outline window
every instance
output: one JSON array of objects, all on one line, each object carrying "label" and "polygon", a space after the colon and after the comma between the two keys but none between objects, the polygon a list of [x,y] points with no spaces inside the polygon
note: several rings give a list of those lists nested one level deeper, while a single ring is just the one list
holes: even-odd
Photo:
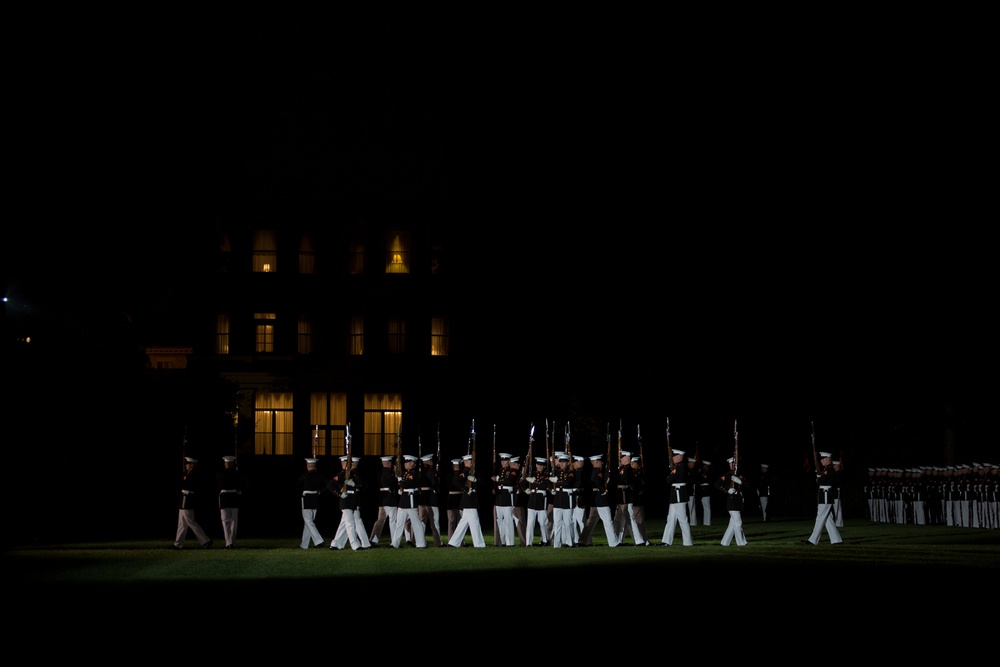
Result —
[{"label": "window", "polygon": [[312,329],[310,321],[303,316],[299,316],[297,329],[298,333],[298,345],[297,350],[299,354],[306,355],[312,353]]},{"label": "window", "polygon": [[216,319],[216,324],[214,344],[214,353],[218,355],[227,355],[230,351],[230,319],[228,314],[219,314]]},{"label": "window", "polygon": [[405,321],[400,318],[390,318],[388,321],[388,348],[390,354],[401,354],[405,352]]},{"label": "window", "polygon": [[365,409],[364,455],[382,455],[395,454],[396,438],[401,421],[402,411],[401,396],[397,394],[366,394],[364,399]]},{"label": "window", "polygon": [[361,275],[364,271],[364,244],[359,241],[350,241],[348,249],[348,272],[352,275]]},{"label": "window", "polygon": [[256,344],[255,348],[256,352],[261,353],[274,352],[274,322],[276,319],[276,313],[255,313],[254,317],[256,328]]},{"label": "window", "polygon": [[431,275],[440,275],[442,269],[443,257],[443,247],[439,240],[431,243],[430,262],[430,271]]},{"label": "window", "polygon": [[431,356],[448,356],[449,350],[449,339],[448,320],[443,317],[433,317],[431,321]]},{"label": "window", "polygon": [[299,273],[310,275],[315,273],[315,254],[311,235],[306,234],[300,239],[299,254]]},{"label": "window", "polygon": [[257,394],[255,409],[255,418],[254,437],[256,454],[273,455],[293,455],[293,395],[289,393],[274,393],[262,392]]},{"label": "window", "polygon": [[362,355],[364,352],[364,321],[363,316],[357,315],[351,317],[350,330],[350,354],[355,355]]},{"label": "window", "polygon": [[346,417],[346,409],[347,399],[345,393],[313,392],[311,396],[311,421],[314,425],[312,453],[314,457],[321,455],[341,455],[345,453]]},{"label": "window", "polygon": [[277,253],[276,232],[268,230],[258,230],[253,232],[253,272],[275,272],[277,269]]},{"label": "window", "polygon": [[394,274],[409,273],[410,259],[410,245],[408,233],[402,232],[389,232],[387,239],[386,266],[386,273]]}]

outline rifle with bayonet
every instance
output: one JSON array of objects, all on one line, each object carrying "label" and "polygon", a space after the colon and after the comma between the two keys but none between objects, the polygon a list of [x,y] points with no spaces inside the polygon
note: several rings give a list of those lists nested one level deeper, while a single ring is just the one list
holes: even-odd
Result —
[{"label": "rifle with bayonet", "polygon": [[811,433],[812,449],[814,460],[815,473],[818,477],[821,474],[820,465],[818,454],[816,449],[815,436],[815,431],[814,422],[811,422],[812,435]]},{"label": "rifle with bayonet", "polygon": [[521,475],[519,481],[523,482],[528,475],[528,471],[531,466],[533,466],[533,447],[535,426],[532,422],[529,435],[529,445],[525,459],[521,467]]},{"label": "rifle with bayonet", "polygon": [[618,462],[620,466],[620,460],[622,456],[622,423],[620,418],[620,422],[618,432]]},{"label": "rifle with bayonet", "polygon": [[471,457],[471,463],[469,472],[466,481],[466,486],[470,495],[474,489],[476,464],[476,442],[475,419],[472,420],[471,434],[469,440],[469,446],[468,450]]},{"label": "rifle with bayonet", "polygon": [[572,462],[571,445],[570,427],[570,423],[571,422],[567,421],[564,434],[565,452],[571,463]]},{"label": "rifle with bayonet", "polygon": [[643,469],[645,461],[643,450],[641,432],[641,426],[637,423],[637,438],[639,454],[638,458],[639,464],[639,470]]},{"label": "rifle with bayonet", "polygon": [[[493,431],[493,465],[494,473],[493,494],[496,495],[498,486],[502,485],[501,472],[502,474],[502,467],[499,462],[496,449],[496,426],[494,422]],[[494,522],[496,519],[496,512],[494,512]]]},{"label": "rifle with bayonet", "polygon": [[670,461],[670,465],[671,473],[676,472],[676,465],[673,461],[674,454],[671,446],[670,437],[670,421],[668,416],[666,419],[666,441],[668,456],[668,460]]},{"label": "rifle with bayonet", "polygon": [[433,486],[433,490],[435,494],[439,491],[440,472],[441,460],[440,424],[438,422],[437,435],[437,440],[435,470],[435,483]]},{"label": "rifle with bayonet", "polygon": [[734,419],[734,445],[733,468],[731,476],[730,489],[735,488],[735,482],[732,478],[738,475],[739,456],[738,451],[738,439],[737,420]]},{"label": "rifle with bayonet", "polygon": [[608,491],[608,482],[611,466],[611,447],[610,424],[608,421],[607,426],[606,442],[607,444],[607,461],[603,469],[602,488],[603,493]]},{"label": "rifle with bayonet", "polygon": [[547,465],[549,469],[549,476],[551,476],[555,468],[553,460],[554,458],[554,452],[550,437],[549,422],[548,418],[546,418],[546,455]]},{"label": "rifle with bayonet", "polygon": [[403,457],[401,443],[401,419],[400,421],[397,430],[395,446],[395,467],[394,474],[397,479],[401,478],[404,470],[403,463]]},{"label": "rifle with bayonet", "polygon": [[351,481],[352,468],[351,445],[351,440],[350,423],[346,424],[345,443],[345,455],[346,460],[344,470],[344,482],[341,488],[340,494],[345,496],[350,487],[351,486],[347,483]]}]

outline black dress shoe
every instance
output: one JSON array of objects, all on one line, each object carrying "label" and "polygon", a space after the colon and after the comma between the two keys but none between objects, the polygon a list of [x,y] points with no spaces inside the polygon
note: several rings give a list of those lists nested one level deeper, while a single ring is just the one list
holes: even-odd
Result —
[{"label": "black dress shoe", "polygon": [[173,550],[183,550],[183,548],[182,546],[172,545],[170,548]]},{"label": "black dress shoe", "polygon": [[341,550],[341,548],[340,547],[332,546],[332,545],[328,548],[331,550]]},{"label": "black dress shoe", "polygon": [[211,548],[213,544],[213,540],[209,540],[209,541],[202,545],[202,548],[207,549]]},{"label": "black dress shoe", "polygon": [[235,548],[233,544],[227,544],[229,545],[225,545],[225,549],[233,549]]},{"label": "black dress shoe", "polygon": [[799,542],[803,544],[808,544],[812,546],[816,546],[807,539],[799,540],[801,541]]}]

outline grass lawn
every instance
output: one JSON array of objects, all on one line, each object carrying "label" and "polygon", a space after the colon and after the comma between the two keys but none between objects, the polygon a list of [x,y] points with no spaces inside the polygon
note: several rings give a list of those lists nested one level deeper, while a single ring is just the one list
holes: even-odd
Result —
[{"label": "grass lawn", "polygon": [[[1000,531],[951,527],[873,524],[863,520],[849,521],[842,531],[844,544],[830,545],[825,534],[819,546],[801,543],[811,532],[812,520],[746,521],[747,547],[719,545],[726,523],[719,517],[712,526],[693,526],[694,547],[681,547],[679,531],[673,547],[659,547],[664,520],[650,520],[647,533],[653,546],[607,548],[600,525],[591,548],[493,547],[492,533],[487,533],[487,549],[460,548],[393,549],[386,544],[367,551],[300,550],[297,539],[242,539],[235,550],[189,548],[173,551],[170,539],[13,547],[4,552],[6,603],[19,611],[20,620],[46,617],[54,607],[74,618],[128,625],[146,617],[147,610],[193,617],[195,623],[211,625],[220,607],[272,619],[276,609],[286,609],[292,619],[304,600],[347,601],[360,616],[383,613],[385,601],[417,605],[429,614],[451,609],[487,621],[498,604],[516,609],[536,602],[556,615],[569,611],[584,615],[607,604],[611,617],[620,604],[628,622],[653,630],[681,604],[692,613],[716,613],[730,602],[749,613],[781,614],[784,622],[809,624],[814,604],[892,604],[894,610],[924,606],[929,595],[947,591],[952,603],[995,599],[1000,573]],[[98,601],[107,615],[91,616]]]}]

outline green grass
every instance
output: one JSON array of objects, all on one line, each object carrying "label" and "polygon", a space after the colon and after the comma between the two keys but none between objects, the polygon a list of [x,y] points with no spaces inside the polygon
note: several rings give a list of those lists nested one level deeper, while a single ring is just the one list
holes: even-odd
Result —
[{"label": "green grass", "polygon": [[1000,531],[939,526],[887,525],[856,521],[843,528],[844,544],[830,545],[825,534],[817,547],[800,542],[811,533],[812,521],[794,520],[744,524],[749,545],[722,547],[719,542],[726,525],[720,520],[717,525],[693,527],[694,547],[681,547],[679,530],[673,547],[659,547],[664,522],[651,520],[647,529],[652,546],[609,549],[601,533],[592,548],[556,549],[538,546],[505,548],[493,547],[492,534],[487,533],[487,549],[471,549],[471,538],[466,536],[467,548],[392,548],[385,544],[367,551],[332,551],[326,548],[301,550],[296,539],[241,539],[236,550],[188,548],[178,552],[169,548],[170,541],[111,542],[15,547],[6,553],[6,571],[17,573],[16,584],[72,583],[128,583],[306,580],[312,581],[412,575],[499,574],[512,571],[612,567],[810,567],[943,567],[995,573],[1000,564]]},{"label": "green grass", "polygon": [[[659,547],[664,521],[649,520],[648,533],[653,546],[608,548],[600,530],[593,548],[492,547],[492,534],[487,534],[487,548],[377,548],[361,552],[298,548],[298,537],[240,540],[235,550],[187,548],[173,551],[170,539],[11,547],[4,553],[4,606],[15,613],[7,634],[21,639],[41,633],[40,644],[58,651],[64,644],[48,637],[55,614],[60,628],[72,628],[91,638],[105,632],[162,642],[183,627],[186,637],[211,645],[221,622],[239,636],[238,648],[251,654],[284,646],[302,633],[333,631],[348,617],[358,625],[357,634],[418,618],[430,632],[459,631],[470,646],[497,642],[497,619],[528,629],[529,624],[574,629],[581,641],[596,642],[602,637],[581,629],[582,624],[597,620],[602,628],[624,627],[648,641],[659,641],[669,618],[701,619],[711,627],[684,627],[685,632],[714,634],[736,625],[755,637],[779,632],[787,649],[809,650],[828,617],[837,621],[839,648],[846,649],[852,641],[881,641],[883,626],[914,613],[925,619],[929,610],[996,599],[1000,553],[1000,530],[873,524],[858,519],[844,526],[841,546],[801,544],[811,533],[812,520],[746,521],[747,547],[718,545],[726,523],[693,527],[694,546]],[[971,630],[964,615],[962,631]]]}]

